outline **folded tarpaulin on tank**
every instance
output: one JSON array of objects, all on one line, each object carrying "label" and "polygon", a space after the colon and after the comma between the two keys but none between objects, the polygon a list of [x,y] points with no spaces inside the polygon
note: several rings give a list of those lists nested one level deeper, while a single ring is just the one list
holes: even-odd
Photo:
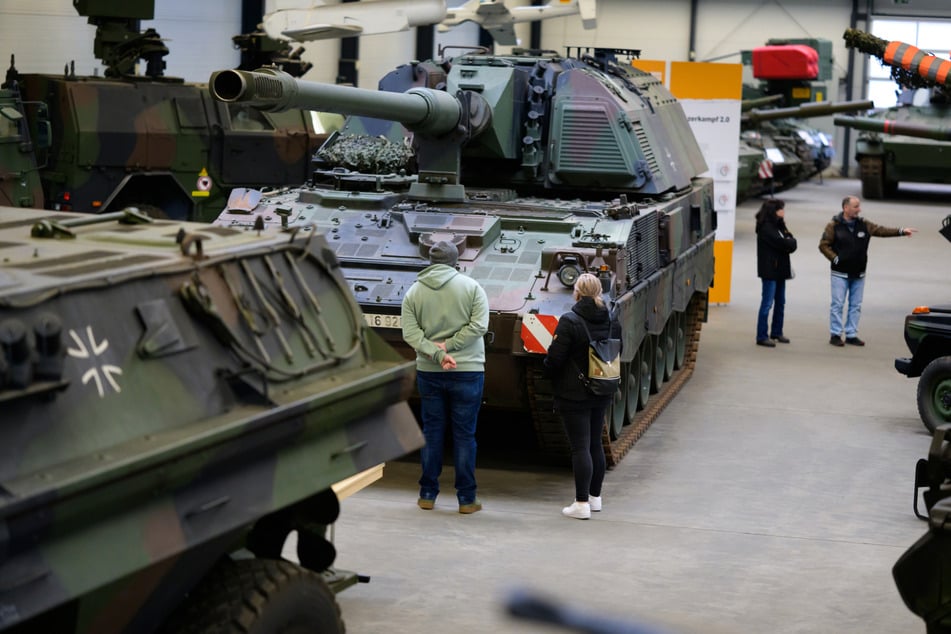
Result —
[{"label": "folded tarpaulin on tank", "polygon": [[802,45],[776,45],[755,48],[752,52],[753,73],[755,78],[768,80],[775,79],[793,79],[812,80],[817,78],[819,57],[818,52],[810,46]]}]

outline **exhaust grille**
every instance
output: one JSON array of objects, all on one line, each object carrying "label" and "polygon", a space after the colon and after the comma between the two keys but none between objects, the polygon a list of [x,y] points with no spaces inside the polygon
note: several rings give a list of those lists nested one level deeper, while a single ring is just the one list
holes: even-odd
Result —
[{"label": "exhaust grille", "polygon": [[559,145],[558,160],[559,171],[583,172],[601,172],[626,173],[628,169],[613,132],[614,129],[603,110],[579,109],[567,108],[564,113],[562,123],[562,132]]},{"label": "exhaust grille", "polygon": [[657,211],[652,211],[635,218],[627,241],[627,249],[628,257],[627,272],[632,286],[641,280],[645,279],[659,269],[658,233],[659,233]]}]

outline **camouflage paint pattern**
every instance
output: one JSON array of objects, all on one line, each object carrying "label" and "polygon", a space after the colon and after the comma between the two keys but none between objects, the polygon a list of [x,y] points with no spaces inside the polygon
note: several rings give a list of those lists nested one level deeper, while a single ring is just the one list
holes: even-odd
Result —
[{"label": "camouflage paint pattern", "polygon": [[[593,272],[602,278],[606,298],[619,312],[624,331],[625,382],[612,411],[626,424],[633,420],[635,405],[626,405],[629,391],[636,391],[642,365],[650,366],[656,351],[672,340],[682,342],[687,305],[695,298],[704,301],[713,277],[714,214],[712,180],[696,176],[707,168],[679,103],[656,78],[608,58],[517,55],[505,57],[465,55],[444,63],[415,63],[402,66],[382,80],[380,92],[330,87],[296,80],[271,74],[238,78],[227,70],[213,76],[209,88],[222,100],[268,108],[311,107],[340,113],[355,109],[363,116],[349,118],[340,135],[392,132],[393,126],[371,116],[399,121],[412,131],[419,174],[360,174],[329,164],[318,170],[311,185],[266,195],[253,208],[229,209],[215,221],[218,226],[249,229],[257,222],[286,225],[325,236],[370,324],[409,359],[414,354],[402,343],[399,318],[402,296],[427,264],[429,246],[440,240],[452,240],[460,250],[458,268],[482,284],[490,301],[485,406],[544,415],[545,406],[531,395],[530,383],[548,344],[527,341],[526,327],[553,330],[558,318],[573,306],[570,273]],[[461,118],[447,129],[424,128],[435,96],[425,91],[432,85],[440,85],[460,103]],[[407,105],[409,95],[420,96],[417,110]],[[228,89],[240,85],[250,87],[241,95]]]},{"label": "camouflage paint pattern", "polygon": [[0,541],[0,631],[14,626],[83,632],[152,631],[216,562],[239,547],[264,519],[293,508],[298,529],[333,520],[338,508],[331,484],[420,447],[423,440],[406,401],[412,390],[416,370],[366,326],[333,252],[320,235],[274,231],[251,232],[169,220],[135,221],[134,214],[79,215],[1,208],[0,219]]},{"label": "camouflage paint pattern", "polygon": [[32,125],[36,120],[36,103],[48,106],[53,134],[52,147],[38,156],[47,209],[98,212],[116,211],[134,205],[173,219],[210,221],[222,209],[231,189],[240,185],[279,187],[307,180],[312,153],[327,134],[315,132],[310,113],[298,110],[277,114],[263,113],[243,107],[229,108],[211,100],[203,86],[169,78],[148,79],[140,77],[106,78],[25,74],[19,76],[25,100],[35,103],[26,109]]}]

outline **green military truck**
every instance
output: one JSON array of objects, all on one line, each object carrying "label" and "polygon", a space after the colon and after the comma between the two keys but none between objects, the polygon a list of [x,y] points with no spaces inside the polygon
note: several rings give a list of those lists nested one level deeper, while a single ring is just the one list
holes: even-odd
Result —
[{"label": "green military truck", "polygon": [[[910,378],[918,378],[917,397],[918,410],[925,427],[932,433],[940,425],[951,422],[951,304],[917,306],[911,314],[907,315],[904,322],[904,340],[912,356],[895,359],[895,370]],[[941,233],[951,241],[951,214],[944,219]]]}]

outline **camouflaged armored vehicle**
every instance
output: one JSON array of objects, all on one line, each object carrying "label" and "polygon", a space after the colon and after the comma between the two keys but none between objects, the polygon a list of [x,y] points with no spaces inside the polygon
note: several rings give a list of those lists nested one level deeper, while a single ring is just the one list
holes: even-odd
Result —
[{"label": "camouflaged armored vehicle", "polygon": [[[342,632],[341,614],[324,575],[334,562],[335,548],[323,535],[340,510],[333,484],[422,446],[422,435],[407,404],[416,370],[368,328],[325,238],[308,232],[247,231],[149,218],[134,210],[92,216],[0,207],[0,597],[0,632]],[[297,565],[280,557],[288,532],[297,531]]]},{"label": "camouflaged armored vehicle", "polygon": [[[164,57],[169,50],[153,28],[140,33],[137,22],[154,17],[154,0],[139,0],[121,3],[110,0],[75,0],[73,7],[96,26],[95,52],[106,68],[105,77],[78,75],[70,63],[61,74],[20,73],[11,63],[4,88],[14,79],[20,86],[33,139],[40,137],[40,127],[50,124],[52,132],[48,146],[35,148],[44,197],[36,206],[54,210],[102,213],[135,206],[159,217],[211,221],[223,208],[232,188],[241,186],[274,187],[300,183],[308,178],[311,155],[327,135],[311,113],[294,110],[281,113],[266,113],[240,106],[230,107],[210,99],[205,86],[166,76]],[[21,66],[27,68],[30,60],[20,60]],[[141,62],[145,74],[135,72]]]},{"label": "camouflaged armored vehicle", "polygon": [[951,162],[947,159],[951,148],[951,62],[899,41],[886,41],[861,31],[847,29],[844,35],[846,46],[873,56],[891,68],[891,75],[901,88],[926,92],[929,100],[924,105],[904,104],[875,111],[865,118],[836,117],[834,124],[861,130],[856,141],[856,159],[859,164],[863,198],[882,199],[896,195],[900,182],[929,183],[951,183]]},{"label": "camouflaged armored vehicle", "polygon": [[274,193],[250,191],[234,198],[215,224],[250,231],[256,223],[287,225],[302,232],[324,234],[371,326],[409,358],[414,355],[401,338],[400,311],[403,295],[427,263],[431,244],[450,239],[460,249],[458,268],[484,285],[490,305],[484,408],[510,412],[527,425],[533,424],[541,448],[562,456],[568,447],[560,420],[552,412],[552,389],[540,366],[558,320],[572,305],[572,286],[579,274],[590,271],[601,278],[605,297],[624,325],[623,377],[611,410],[605,442],[609,463],[616,464],[691,373],[713,273],[714,216],[712,179],[699,177],[707,168],[680,104],[656,78],[617,60],[633,51],[598,49],[565,56],[537,51],[498,57],[478,51],[453,58],[402,65],[382,79],[378,91],[306,82],[269,69],[257,72],[223,71],[211,76],[210,89],[218,100],[273,110],[309,108],[352,115],[318,152],[318,168],[309,184]]}]

